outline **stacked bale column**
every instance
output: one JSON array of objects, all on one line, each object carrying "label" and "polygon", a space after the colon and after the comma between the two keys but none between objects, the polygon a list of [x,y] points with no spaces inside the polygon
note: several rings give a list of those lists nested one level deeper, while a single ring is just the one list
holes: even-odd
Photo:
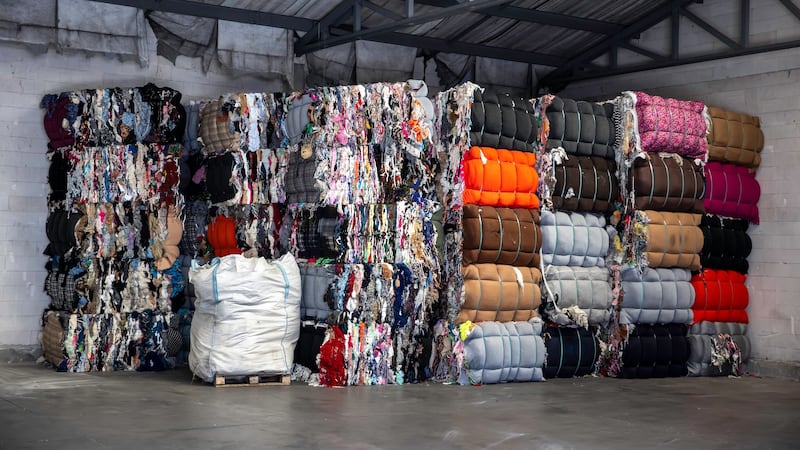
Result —
[{"label": "stacked bale column", "polygon": [[761,189],[754,175],[761,161],[760,153],[763,148],[764,139],[758,118],[709,106],[707,120],[709,128],[708,139],[709,161],[706,167],[706,195],[704,199],[706,214],[701,221],[705,240],[701,255],[702,269],[692,277],[692,284],[696,293],[694,308],[694,323],[690,329],[691,358],[689,364],[689,374],[695,376],[726,375],[741,375],[743,364],[749,356],[750,343],[746,334],[748,319],[746,309],[750,300],[746,280],[749,267],[747,258],[753,246],[747,231],[749,223],[758,223],[758,202]]},{"label": "stacked bale column", "polygon": [[52,301],[45,313],[42,340],[44,358],[60,371],[159,370],[172,367],[181,345],[180,332],[171,312],[178,303],[185,284],[178,259],[182,228],[180,218],[183,202],[178,190],[179,175],[178,160],[181,156],[185,117],[180,92],[150,85],[127,89],[116,88],[77,91],[45,96],[41,104],[46,110],[44,122],[50,142],[48,156],[51,160],[49,210],[46,230],[50,243],[45,253],[49,256],[45,289]]},{"label": "stacked bale column", "polygon": [[289,100],[285,126],[289,142],[284,179],[287,207],[279,237],[280,245],[301,260],[303,290],[301,306],[304,322],[298,347],[296,375],[302,379],[325,385],[362,385],[417,382],[427,379],[426,367],[431,346],[429,325],[432,307],[438,296],[438,257],[435,246],[436,232],[430,220],[436,204],[432,167],[428,162],[432,147],[431,104],[424,99],[425,85],[413,82],[321,88],[294,94]]},{"label": "stacked bale column", "polygon": [[702,169],[707,153],[704,107],[702,103],[663,98],[640,92],[626,92],[615,101],[615,115],[621,134],[617,157],[620,167],[620,177],[623,200],[619,242],[614,258],[618,265],[614,274],[621,288],[617,303],[614,331],[610,335],[610,351],[603,360],[605,373],[616,376],[642,378],[686,375],[688,354],[687,324],[691,323],[694,292],[690,283],[691,271],[699,268],[699,254],[703,244],[703,236],[699,226],[703,207],[701,199],[705,190]]},{"label": "stacked bale column", "polygon": [[548,132],[546,144],[539,161],[541,181],[543,243],[542,256],[545,300],[544,311],[550,322],[545,333],[548,354],[545,372],[548,377],[582,376],[594,372],[600,350],[597,335],[609,323],[612,294],[606,260],[609,249],[608,216],[620,200],[614,151],[617,135],[612,117],[612,106],[548,96],[535,100],[545,113]]},{"label": "stacked bale column", "polygon": [[473,384],[541,380],[545,346],[541,337],[542,323],[537,311],[541,301],[539,259],[541,236],[537,194],[538,176],[535,165],[539,144],[538,132],[539,118],[530,102],[524,99],[494,94],[469,83],[440,94],[438,101],[443,133],[439,154],[442,158],[441,195],[444,200],[444,238],[442,319],[434,329],[436,347],[431,368],[436,379]]}]

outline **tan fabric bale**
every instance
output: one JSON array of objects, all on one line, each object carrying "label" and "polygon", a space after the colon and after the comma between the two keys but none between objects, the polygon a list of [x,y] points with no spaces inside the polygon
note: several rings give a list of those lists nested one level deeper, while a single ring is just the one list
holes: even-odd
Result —
[{"label": "tan fabric bale", "polygon": [[708,147],[709,159],[753,168],[757,168],[762,160],[760,155],[764,145],[764,138],[759,118],[745,114],[708,106],[708,112],[711,119],[708,136]]},{"label": "tan fabric bale", "polygon": [[704,239],[703,233],[699,226],[702,216],[698,214],[664,212],[648,210],[644,212],[648,217],[646,253],[649,267],[676,267],[696,270],[700,268],[700,253],[703,247]]},{"label": "tan fabric bale", "polygon": [[539,285],[542,279],[541,272],[537,268],[490,264],[474,264],[463,267],[465,299],[456,321],[459,324],[469,320],[474,322],[493,321],[501,322],[518,321],[526,321],[537,316],[537,310],[541,303],[541,293]]}]

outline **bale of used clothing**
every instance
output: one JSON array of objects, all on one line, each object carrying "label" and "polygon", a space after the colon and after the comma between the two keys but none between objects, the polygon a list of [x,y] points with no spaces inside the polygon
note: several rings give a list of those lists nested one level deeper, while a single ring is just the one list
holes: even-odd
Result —
[{"label": "bale of used clothing", "polygon": [[313,373],[319,372],[319,368],[317,360],[319,356],[321,347],[324,341],[328,325],[321,322],[307,321],[303,321],[299,332],[299,336],[294,353],[294,364],[303,366],[309,369]]},{"label": "bale of used clothing", "polygon": [[687,326],[678,324],[670,324],[666,325],[637,325],[628,337],[622,356],[622,369],[619,377],[626,378],[657,378],[686,376],[688,371],[687,364],[689,357],[689,345],[687,337]]},{"label": "bale of used clothing", "polygon": [[512,321],[526,321],[537,316],[537,310],[541,303],[541,293],[539,285],[541,281],[541,272],[536,268],[499,265],[486,263],[469,265],[463,268],[464,286],[464,301],[462,305],[456,323],[462,323],[468,321],[478,322],[487,321],[507,322]]},{"label": "bale of used clothing", "polygon": [[698,213],[705,213],[703,197],[706,190],[705,182],[700,165],[695,161],[672,154],[649,154],[634,160],[629,176],[634,194],[634,205],[636,209],[641,210],[649,209],[663,211]]},{"label": "bale of used clothing", "polygon": [[462,324],[461,338],[463,345],[463,366],[460,371],[459,383],[476,385],[515,382],[544,381],[543,371],[546,349],[541,335],[543,324],[541,318],[534,318],[526,322],[484,322],[477,324]]},{"label": "bale of used clothing", "polygon": [[621,323],[648,324],[668,323],[689,324],[693,321],[692,306],[695,301],[695,290],[690,282],[691,278],[691,273],[689,269],[672,268],[645,268],[641,274],[634,268],[624,268],[621,273],[621,282],[624,293],[622,308]]},{"label": "bale of used clothing", "polygon": [[542,243],[542,237],[539,214],[536,210],[517,208],[497,208],[489,206],[465,205],[463,211],[463,259],[465,264],[478,263],[490,263],[510,265],[538,267],[540,263],[539,253]]},{"label": "bale of used clothing", "polygon": [[764,137],[760,125],[760,121],[757,117],[713,107],[708,107],[708,112],[710,119],[710,124],[707,138],[708,142],[708,160],[739,165],[753,169],[757,169],[761,162],[761,154],[764,144]]},{"label": "bale of used clothing", "polygon": [[468,204],[535,209],[539,208],[539,201],[537,193],[539,179],[536,167],[536,156],[532,153],[512,150],[473,146],[463,157],[464,186],[463,197],[463,203]]},{"label": "bale of used clothing", "polygon": [[612,211],[619,195],[619,182],[616,174],[617,170],[615,160],[592,156],[572,156],[560,160],[554,165],[555,179],[555,185],[551,191],[552,195],[553,207],[560,210],[583,211],[603,213],[608,213]]},{"label": "bale of used clothing", "polygon": [[302,320],[325,320],[331,314],[332,310],[326,297],[329,288],[336,279],[336,274],[332,265],[300,264],[300,273],[302,285],[300,311]]},{"label": "bale of used clothing", "polygon": [[703,203],[706,213],[734,218],[745,219],[755,224],[759,224],[759,211],[757,206],[761,193],[760,183],[755,179],[755,174],[751,173],[746,167],[712,161],[706,164],[706,188]]},{"label": "bale of used clothing", "polygon": [[604,216],[592,213],[562,212],[542,211],[541,220],[541,225],[543,237],[542,252],[542,262],[546,265],[571,266],[604,266],[609,247],[609,235],[605,228],[606,220]]},{"label": "bale of used clothing", "polygon": [[695,295],[695,301],[693,305],[694,317],[695,322],[709,321],[720,322],[731,322],[748,323],[747,307],[749,303],[749,293],[746,283],[746,275],[730,270],[703,269],[692,277],[691,282]]},{"label": "bale of used clothing", "polygon": [[530,101],[522,98],[478,89],[474,93],[471,111],[471,129],[469,133],[470,141],[474,146],[500,148],[530,152],[536,151],[538,127],[533,105]]},{"label": "bale of used clothing", "polygon": [[549,133],[547,139],[547,149],[563,148],[569,155],[592,156],[608,159],[614,159],[614,146],[617,135],[613,118],[613,107],[611,103],[603,104],[572,100],[555,96],[546,107],[546,115],[549,125]]},{"label": "bale of used clothing", "polygon": [[600,354],[599,340],[591,330],[580,327],[575,328],[549,325],[545,328],[543,336],[547,354],[546,363],[543,370],[545,378],[562,378],[579,377],[591,374],[595,369],[595,364]]},{"label": "bale of used clothing", "polygon": [[730,219],[712,215],[703,215],[700,226],[704,236],[703,247],[700,254],[701,263],[704,268],[728,270],[733,270],[747,275],[749,267],[747,258],[752,250],[752,241],[747,232],[749,223],[745,220],[739,219]]},{"label": "bale of used clothing", "polygon": [[677,267],[698,270],[700,266],[700,252],[703,247],[704,237],[702,231],[699,227],[701,215],[684,213],[662,212],[649,210],[644,212],[647,221],[646,242],[645,253],[649,267]]},{"label": "bale of used clothing", "polygon": [[742,323],[705,321],[694,324],[689,330],[688,339],[690,348],[688,364],[688,376],[724,376],[733,375],[738,376],[742,374],[742,365],[749,359],[751,346],[747,333],[747,325]]},{"label": "bale of used clothing", "polygon": [[292,366],[294,350],[299,336],[301,285],[299,268],[293,257],[287,254],[278,259],[270,261],[263,258],[246,258],[240,255],[231,255],[217,259],[205,266],[193,267],[188,279],[194,286],[197,297],[191,331],[191,351],[189,357],[190,368],[194,374],[209,383],[218,375],[290,374]]},{"label": "bale of used clothing", "polygon": [[707,155],[706,122],[703,114],[705,106],[701,101],[686,101],[650,95],[643,92],[627,92],[622,95],[631,96],[635,101],[635,111],[637,116],[639,143],[641,150],[650,153],[664,152],[680,154],[688,158],[705,160]]},{"label": "bale of used clothing", "polygon": [[552,295],[557,307],[562,308],[577,307],[586,312],[588,316],[588,324],[593,325],[606,325],[609,320],[612,295],[608,269],[600,267],[558,266],[550,265],[544,268],[544,276],[545,284],[548,294]]}]

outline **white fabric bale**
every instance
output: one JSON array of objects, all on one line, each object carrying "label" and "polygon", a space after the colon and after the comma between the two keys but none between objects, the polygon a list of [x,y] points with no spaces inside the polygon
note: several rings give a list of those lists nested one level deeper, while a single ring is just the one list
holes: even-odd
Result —
[{"label": "white fabric bale", "polygon": [[195,311],[191,329],[191,351],[189,357],[190,368],[195,375],[208,382],[212,381],[216,375],[289,374],[292,366],[294,349],[299,337],[301,285],[299,269],[293,256],[287,254],[276,260],[269,261],[263,258],[246,258],[240,255],[231,255],[216,259],[211,264],[200,267],[193,267],[189,274],[189,281],[194,285],[196,297]]}]

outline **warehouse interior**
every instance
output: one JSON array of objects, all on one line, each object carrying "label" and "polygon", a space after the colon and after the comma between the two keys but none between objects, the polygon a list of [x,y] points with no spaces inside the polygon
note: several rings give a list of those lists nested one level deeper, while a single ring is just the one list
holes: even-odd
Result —
[{"label": "warehouse interior", "polygon": [[0,249],[0,418],[0,448],[409,448],[526,448],[741,447],[794,448],[800,396],[800,306],[795,295],[800,288],[800,177],[800,3],[796,0],[304,0],[0,0]]}]

